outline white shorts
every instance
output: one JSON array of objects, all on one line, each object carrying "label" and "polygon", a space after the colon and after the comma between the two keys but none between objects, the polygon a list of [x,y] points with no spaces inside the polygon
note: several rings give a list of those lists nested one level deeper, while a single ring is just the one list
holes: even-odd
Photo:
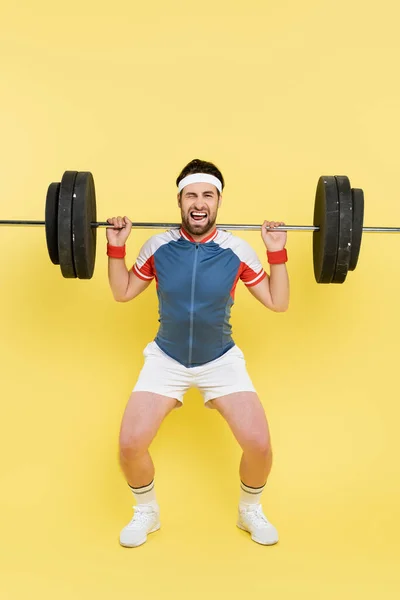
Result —
[{"label": "white shorts", "polygon": [[180,403],[179,408],[183,403],[183,396],[189,388],[198,388],[202,394],[205,403],[215,398],[236,392],[250,391],[255,393],[255,389],[247,372],[244,356],[239,347],[235,345],[221,357],[200,366],[188,368],[170,357],[161,350],[154,340],[148,344],[143,352],[145,362],[133,391],[141,391],[152,392],[177,399]]}]

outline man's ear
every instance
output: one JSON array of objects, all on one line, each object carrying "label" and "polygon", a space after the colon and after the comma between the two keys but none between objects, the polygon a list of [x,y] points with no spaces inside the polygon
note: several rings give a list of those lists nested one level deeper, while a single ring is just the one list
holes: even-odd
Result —
[{"label": "man's ear", "polygon": [[222,203],[222,200],[223,198],[221,193],[219,196],[218,205],[218,207],[219,209]]},{"label": "man's ear", "polygon": [[177,195],[178,206],[181,207],[181,203],[180,194],[179,192]]}]

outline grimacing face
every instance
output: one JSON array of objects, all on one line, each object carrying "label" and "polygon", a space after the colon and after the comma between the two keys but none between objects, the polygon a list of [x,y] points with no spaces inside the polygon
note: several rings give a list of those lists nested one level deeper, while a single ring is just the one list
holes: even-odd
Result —
[{"label": "grimacing face", "polygon": [[185,230],[194,237],[200,236],[205,237],[215,226],[218,210],[222,200],[222,196],[218,196],[218,190],[214,185],[207,183],[193,183],[183,188],[180,198],[178,193],[178,202],[181,212],[182,225]]}]

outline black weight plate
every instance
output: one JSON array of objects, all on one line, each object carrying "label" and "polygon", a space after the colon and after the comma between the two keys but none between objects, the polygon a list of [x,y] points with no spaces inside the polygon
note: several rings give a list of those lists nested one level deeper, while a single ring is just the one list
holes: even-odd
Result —
[{"label": "black weight plate", "polygon": [[364,194],[362,189],[353,188],[352,191],[353,213],[353,220],[352,243],[349,270],[354,271],[357,265],[360,251],[363,231],[364,209]]},{"label": "black weight plate", "polygon": [[336,262],[338,243],[339,215],[339,205],[338,192],[335,178],[332,176],[320,176],[316,191],[314,213],[314,226],[318,226],[320,230],[313,233],[313,253],[314,273],[317,283],[330,283],[334,274]]},{"label": "black weight plate", "polygon": [[72,199],[75,181],[77,175],[77,171],[66,171],[63,176],[61,181],[59,197],[58,218],[58,244],[60,264],[62,275],[67,278],[76,278],[76,274],[74,266],[72,242]]},{"label": "black weight plate", "polygon": [[51,261],[54,265],[59,265],[58,236],[58,205],[59,199],[60,183],[51,183],[48,188],[45,207],[45,225],[46,239],[48,251]]},{"label": "black weight plate", "polygon": [[83,279],[90,279],[94,272],[96,248],[97,229],[91,227],[91,222],[96,221],[96,203],[94,179],[90,172],[79,172],[76,177],[73,198],[72,224],[73,238],[73,250],[75,269],[78,278]]},{"label": "black weight plate", "polygon": [[352,206],[352,198],[350,180],[344,176],[335,176],[339,197],[339,209],[340,213],[339,224],[339,231],[338,248],[335,272],[331,283],[344,283],[348,272],[350,261],[352,241],[352,229],[353,225]]}]

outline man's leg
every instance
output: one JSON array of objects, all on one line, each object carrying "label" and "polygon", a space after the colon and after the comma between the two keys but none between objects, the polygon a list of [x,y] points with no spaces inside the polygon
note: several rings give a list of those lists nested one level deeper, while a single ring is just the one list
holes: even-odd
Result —
[{"label": "man's leg", "polygon": [[148,450],[164,419],[179,403],[176,399],[149,392],[133,392],[127,404],[122,420],[119,439],[120,457],[120,464],[128,484],[133,488],[140,488],[146,486],[153,481],[155,472],[154,465]]},{"label": "man's leg", "polygon": [[278,534],[274,526],[269,523],[262,510],[261,503],[261,496],[271,470],[272,462],[272,450],[268,424],[264,409],[256,393],[247,391],[245,392],[236,392],[208,401],[209,407],[217,409],[228,424],[234,436],[243,450],[239,470],[241,482],[238,522],[237,526],[250,533],[253,540],[264,545],[271,545],[278,542]]},{"label": "man's leg", "polygon": [[160,528],[159,508],[156,499],[154,485],[154,477],[155,471],[153,462],[149,453],[149,448],[159,429],[163,420],[177,405],[178,401],[173,398],[150,392],[137,391],[132,393],[125,410],[121,425],[119,441],[120,453],[120,463],[128,484],[131,488],[136,501],[134,516],[128,525],[121,530],[120,539],[121,545],[129,547],[141,546],[147,539],[147,534],[156,531]]},{"label": "man's leg", "polygon": [[236,392],[219,398],[209,401],[210,407],[215,408],[227,422],[233,434],[243,451],[239,470],[241,481],[247,486],[253,488],[259,488],[265,485],[272,467],[272,452],[270,434],[266,414],[257,394],[253,392]]}]

